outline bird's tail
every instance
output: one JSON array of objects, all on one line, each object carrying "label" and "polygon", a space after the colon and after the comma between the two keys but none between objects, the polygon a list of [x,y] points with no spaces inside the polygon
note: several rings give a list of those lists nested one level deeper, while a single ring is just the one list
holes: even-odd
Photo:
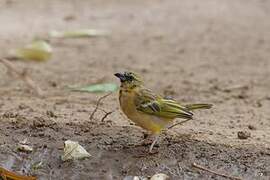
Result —
[{"label": "bird's tail", "polygon": [[185,105],[185,106],[187,109],[193,111],[191,110],[200,109],[209,109],[214,105],[210,104],[188,104],[190,105]]}]

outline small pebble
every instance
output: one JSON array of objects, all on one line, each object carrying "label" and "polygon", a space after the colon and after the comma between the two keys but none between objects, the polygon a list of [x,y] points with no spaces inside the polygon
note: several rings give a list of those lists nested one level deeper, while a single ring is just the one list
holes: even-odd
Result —
[{"label": "small pebble", "polygon": [[239,131],[237,134],[239,139],[248,139],[251,135],[251,133],[247,131]]},{"label": "small pebble", "polygon": [[248,125],[248,128],[251,130],[256,130],[256,127],[252,125]]},{"label": "small pebble", "polygon": [[76,19],[75,15],[69,14],[71,15],[65,15],[67,16],[63,17],[63,20],[67,21],[71,21]]}]

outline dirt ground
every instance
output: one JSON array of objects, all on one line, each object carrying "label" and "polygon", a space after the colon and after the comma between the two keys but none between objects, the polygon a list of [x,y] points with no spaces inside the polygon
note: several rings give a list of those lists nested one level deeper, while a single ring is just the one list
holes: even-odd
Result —
[{"label": "dirt ground", "polygon": [[[0,0],[0,57],[6,56],[10,50],[28,43],[35,37],[45,37],[47,32],[54,30],[66,30],[86,28],[104,29],[111,31],[110,36],[86,39],[50,40],[54,50],[53,59],[44,63],[37,63],[14,61],[17,66],[31,69],[32,76],[46,93],[46,98],[38,98],[21,82],[7,75],[5,67],[0,64],[0,166],[20,173],[36,175],[41,179],[69,179],[73,180],[100,179],[122,179],[127,176],[151,176],[156,173],[165,173],[173,179],[226,179],[192,167],[193,162],[218,172],[247,179],[270,179],[270,173],[270,39],[270,2],[263,0],[229,0],[225,1],[213,0],[169,0],[113,0],[109,1],[101,0],[82,1],[60,0],[51,1],[41,0]],[[115,93],[104,100],[101,107],[107,111],[115,111],[102,122],[103,112],[99,110],[90,121],[89,116],[94,110],[97,99],[104,94],[70,92],[68,86],[81,86],[103,82],[119,82],[112,74],[125,70],[135,71],[143,76],[149,88],[155,89],[157,93],[171,96],[183,103],[205,102],[214,104],[214,109],[196,112],[195,119],[181,126],[177,126],[163,133],[156,154],[150,155],[144,153],[150,146],[141,144],[147,133],[133,124],[120,112],[117,93]],[[59,158],[63,151],[63,142],[68,139],[78,141],[93,157],[80,161],[62,163]],[[34,148],[33,153],[27,154],[16,151],[17,143],[26,138]],[[247,131],[251,134],[250,138],[243,140],[237,137],[238,131]],[[42,160],[42,166],[38,169],[30,168]]]}]

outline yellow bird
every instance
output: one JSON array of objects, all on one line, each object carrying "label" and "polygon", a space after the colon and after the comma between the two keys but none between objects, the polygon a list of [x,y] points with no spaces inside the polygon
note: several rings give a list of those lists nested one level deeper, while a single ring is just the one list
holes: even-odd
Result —
[{"label": "yellow bird", "polygon": [[127,117],[131,120],[137,125],[141,127],[146,130],[150,131],[155,137],[150,147],[150,154],[155,144],[158,140],[159,135],[164,128],[168,127],[172,123],[175,118],[192,119],[193,113],[190,111],[197,109],[208,109],[213,106],[210,104],[199,104],[181,105],[175,101],[171,99],[167,99],[154,93],[150,90],[144,87],[144,83],[140,76],[132,72],[126,72],[120,73],[113,74],[120,79],[121,83],[119,94],[120,107]]}]

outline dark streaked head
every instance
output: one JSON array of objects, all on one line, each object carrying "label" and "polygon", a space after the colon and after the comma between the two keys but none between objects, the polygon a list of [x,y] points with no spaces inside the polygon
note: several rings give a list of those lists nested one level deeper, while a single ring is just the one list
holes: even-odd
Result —
[{"label": "dark streaked head", "polygon": [[133,85],[134,86],[143,84],[143,82],[139,75],[136,74],[132,72],[125,72],[123,73],[115,73],[114,75],[119,78],[122,84],[131,85]]}]

